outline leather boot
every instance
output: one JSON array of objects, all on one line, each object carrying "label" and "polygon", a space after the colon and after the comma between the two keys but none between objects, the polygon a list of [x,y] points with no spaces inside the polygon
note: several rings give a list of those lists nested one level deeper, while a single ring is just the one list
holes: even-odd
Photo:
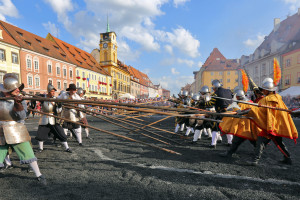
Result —
[{"label": "leather boot", "polygon": [[263,152],[265,148],[265,145],[267,145],[263,142],[264,138],[259,139],[261,138],[259,137],[257,142],[258,142],[256,147],[255,149],[255,153],[254,157],[252,161],[248,161],[247,160],[246,165],[254,166],[257,166]]}]

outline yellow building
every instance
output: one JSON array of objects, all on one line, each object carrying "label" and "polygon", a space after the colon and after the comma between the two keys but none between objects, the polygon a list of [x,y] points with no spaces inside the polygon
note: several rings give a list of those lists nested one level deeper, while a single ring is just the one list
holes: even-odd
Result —
[{"label": "yellow building", "polygon": [[201,86],[200,88],[205,85],[211,87],[211,84],[214,79],[218,79],[222,83],[224,88],[230,89],[234,89],[235,87],[239,85],[239,70],[238,70],[240,66],[239,61],[238,59],[226,59],[220,52],[217,48],[214,48],[214,49],[203,65],[202,67],[201,74]]},{"label": "yellow building", "polygon": [[286,89],[292,86],[300,86],[300,48],[299,48],[282,55],[283,64],[282,67],[282,89]]},{"label": "yellow building", "polygon": [[20,55],[19,57],[20,46],[6,31],[2,25],[0,23],[0,83],[4,82],[3,81],[3,77],[5,73],[15,73],[19,78],[19,80],[21,80],[20,71]]},{"label": "yellow building", "polygon": [[100,45],[99,43],[100,51],[100,66],[105,70],[111,75],[113,88],[112,89],[112,95],[114,99],[118,99],[121,95],[126,93],[130,93],[130,73],[127,68],[126,65],[117,59],[117,47],[118,49],[116,38],[117,37],[115,32],[113,32],[109,31],[109,24],[106,33],[101,33],[100,36]]}]

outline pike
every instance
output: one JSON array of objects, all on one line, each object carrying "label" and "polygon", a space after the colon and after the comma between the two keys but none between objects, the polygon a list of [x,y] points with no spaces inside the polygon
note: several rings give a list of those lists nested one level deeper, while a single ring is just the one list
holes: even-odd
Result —
[{"label": "pike", "polygon": [[145,142],[133,139],[126,136],[121,135],[108,131],[101,129],[88,125],[83,124],[78,122],[76,122],[60,117],[46,113],[39,111],[35,109],[31,109],[29,108],[27,109],[44,115],[50,116],[61,120],[62,120],[83,126],[96,130],[102,132],[112,135],[117,136],[115,137],[123,138],[123,139],[138,143],[142,144],[146,146],[150,146],[150,147],[164,151],[170,153],[179,155],[183,155],[180,153],[176,152],[172,150],[161,147],[155,145],[149,144]]},{"label": "pike", "polygon": [[262,105],[257,103],[253,103],[239,100],[235,100],[221,97],[212,96],[212,98],[220,99],[225,100],[229,100],[234,101],[240,103],[251,105],[259,107],[260,107],[276,110],[283,111],[291,113],[292,111],[287,109],[279,108],[270,106]]}]

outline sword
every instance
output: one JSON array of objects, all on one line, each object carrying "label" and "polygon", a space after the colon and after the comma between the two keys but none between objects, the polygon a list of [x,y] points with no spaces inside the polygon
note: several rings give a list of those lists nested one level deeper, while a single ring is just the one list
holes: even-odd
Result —
[{"label": "sword", "polygon": [[270,106],[262,105],[257,103],[253,103],[245,101],[239,100],[230,99],[221,97],[213,96],[210,97],[212,98],[226,100],[228,100],[240,103],[251,105],[259,107],[268,108],[270,109],[283,111],[291,113],[292,111],[287,109],[279,108]]}]

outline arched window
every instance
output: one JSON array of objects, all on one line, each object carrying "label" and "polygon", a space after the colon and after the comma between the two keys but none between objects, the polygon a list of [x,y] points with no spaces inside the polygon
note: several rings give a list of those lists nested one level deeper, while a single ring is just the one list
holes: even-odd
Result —
[{"label": "arched window", "polygon": [[108,61],[108,57],[107,52],[104,52],[104,61]]},{"label": "arched window", "polygon": [[68,87],[67,81],[64,81],[64,85],[63,86],[65,91]]},{"label": "arched window", "polygon": [[73,69],[71,68],[69,68],[69,75],[70,79],[73,79]]},{"label": "arched window", "polygon": [[57,76],[61,77],[60,76],[61,74],[61,68],[59,63],[56,63],[56,72]]},{"label": "arched window", "polygon": [[33,59],[34,67],[34,71],[39,71],[39,61],[38,57],[35,56]]},{"label": "arched window", "polygon": [[66,77],[67,75],[67,69],[65,65],[63,67],[63,77]]},{"label": "arched window", "polygon": [[116,57],[114,52],[113,55],[113,62],[116,62]]},{"label": "arched window", "polygon": [[32,74],[27,74],[27,83],[28,87],[33,87],[33,78]]},{"label": "arched window", "polygon": [[32,68],[32,57],[29,55],[27,55],[26,58],[26,62],[27,70],[30,70],[31,72]]},{"label": "arched window", "polygon": [[34,79],[35,83],[35,88],[40,88],[40,79],[39,75],[35,75],[35,81]]},{"label": "arched window", "polygon": [[52,62],[51,61],[47,61],[47,64],[48,74],[52,74]]}]

